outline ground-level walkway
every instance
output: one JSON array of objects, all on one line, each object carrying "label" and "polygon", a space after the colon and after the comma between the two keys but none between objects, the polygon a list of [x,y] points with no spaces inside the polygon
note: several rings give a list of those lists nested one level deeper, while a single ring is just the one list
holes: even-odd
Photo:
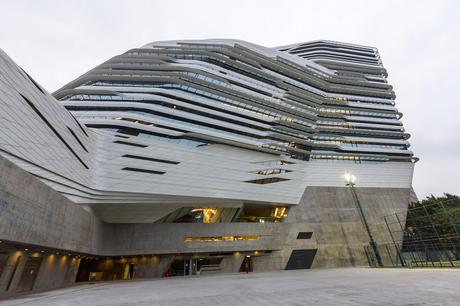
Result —
[{"label": "ground-level walkway", "polygon": [[47,306],[62,305],[232,305],[404,305],[460,305],[460,269],[390,269],[349,268],[345,269],[315,270],[303,270],[261,273],[218,275],[210,276],[188,277],[90,284],[86,284],[63,289],[39,293],[8,300],[0,301],[0,305],[43,305]]}]

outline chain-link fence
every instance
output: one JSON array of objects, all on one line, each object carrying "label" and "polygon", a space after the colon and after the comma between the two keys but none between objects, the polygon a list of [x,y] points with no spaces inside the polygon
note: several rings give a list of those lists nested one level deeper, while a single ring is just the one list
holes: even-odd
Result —
[{"label": "chain-link fence", "polygon": [[[384,266],[401,267],[460,267],[460,202],[458,198],[441,201],[428,201],[429,205],[425,204],[426,201],[413,203],[409,205],[407,212],[384,216],[384,220],[392,241],[392,243],[382,244],[378,244],[378,249],[381,255]],[[376,257],[370,245],[365,248],[370,267],[377,267]]]}]

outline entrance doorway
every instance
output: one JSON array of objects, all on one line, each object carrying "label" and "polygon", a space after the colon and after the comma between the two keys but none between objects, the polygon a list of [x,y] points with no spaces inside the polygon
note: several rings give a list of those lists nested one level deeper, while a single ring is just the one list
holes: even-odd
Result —
[{"label": "entrance doorway", "polygon": [[197,273],[197,259],[183,258],[178,258],[174,259],[169,269],[165,272],[164,276],[179,276],[196,275]]},{"label": "entrance doorway", "polygon": [[164,274],[165,277],[172,276],[188,276],[197,275],[203,273],[207,271],[212,271],[219,270],[223,257],[219,256],[193,258],[189,258],[177,256],[173,261],[168,270]]},{"label": "entrance doorway", "polygon": [[253,272],[252,256],[246,255],[240,267],[239,272]]}]

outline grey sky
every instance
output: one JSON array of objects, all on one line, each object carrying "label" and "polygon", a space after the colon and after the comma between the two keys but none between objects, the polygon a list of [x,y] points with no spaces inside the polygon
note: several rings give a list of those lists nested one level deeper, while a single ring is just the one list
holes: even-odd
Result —
[{"label": "grey sky", "polygon": [[460,62],[460,1],[330,1],[244,0],[220,1],[216,0],[120,1],[41,1],[1,0],[0,5],[0,47],[41,84],[51,92],[102,62],[113,56],[152,41],[179,39],[236,38],[267,46],[274,46],[319,39],[335,40],[377,47],[390,74],[389,79],[397,94],[397,107],[405,114],[403,119],[407,132],[411,133],[412,149],[420,159],[416,166],[413,184],[419,198],[432,194],[439,195],[445,192],[460,194],[460,96],[456,91],[460,86],[459,74]]}]

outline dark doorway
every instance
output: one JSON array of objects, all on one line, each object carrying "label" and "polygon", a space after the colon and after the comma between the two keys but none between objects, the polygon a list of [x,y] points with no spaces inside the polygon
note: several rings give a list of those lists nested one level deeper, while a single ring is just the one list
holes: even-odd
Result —
[{"label": "dark doorway", "polygon": [[201,275],[202,270],[203,271],[216,270],[220,269],[220,264],[224,258],[219,256],[220,257],[212,257],[198,258],[196,261],[196,268],[197,272],[199,271]]},{"label": "dark doorway", "polygon": [[246,256],[243,261],[240,267],[239,272],[253,272],[252,256]]},{"label": "dark doorway", "polygon": [[134,263],[129,263],[128,272],[128,278],[126,278],[131,280],[134,279],[134,273],[136,268]]},{"label": "dark doorway", "polygon": [[208,270],[206,271],[219,269],[220,264],[223,258],[224,257],[210,257],[194,258],[190,258],[176,257],[170,266],[170,267],[164,274],[165,277],[172,276],[187,276],[200,274],[203,270]]},{"label": "dark doorway", "polygon": [[305,249],[301,250],[293,250],[286,266],[286,270],[301,269],[310,269],[317,251],[317,249]]},{"label": "dark doorway", "polygon": [[[186,259],[180,258],[176,258],[172,263],[169,269],[165,272],[164,276],[183,276],[196,274],[196,260]],[[192,269],[190,268],[191,266],[189,265],[192,265]],[[195,273],[192,272],[195,271]]]},{"label": "dark doorway", "polygon": [[124,265],[123,263],[116,263],[114,264],[113,273],[113,280],[121,280],[123,279]]},{"label": "dark doorway", "polygon": [[29,257],[27,260],[20,279],[17,289],[18,292],[31,291],[33,288],[42,260],[43,259],[40,257]]},{"label": "dark doorway", "polygon": [[111,280],[133,280],[136,276],[136,264],[128,261],[124,259],[120,262],[115,262],[111,261],[109,265],[107,260],[95,260],[81,259],[80,262],[76,279],[76,282],[98,281]]},{"label": "dark doorway", "polygon": [[95,271],[96,269],[94,261],[91,261],[87,259],[80,259],[80,263],[78,269],[77,277],[76,278],[76,282],[85,282],[89,280],[90,276],[90,272]]}]

